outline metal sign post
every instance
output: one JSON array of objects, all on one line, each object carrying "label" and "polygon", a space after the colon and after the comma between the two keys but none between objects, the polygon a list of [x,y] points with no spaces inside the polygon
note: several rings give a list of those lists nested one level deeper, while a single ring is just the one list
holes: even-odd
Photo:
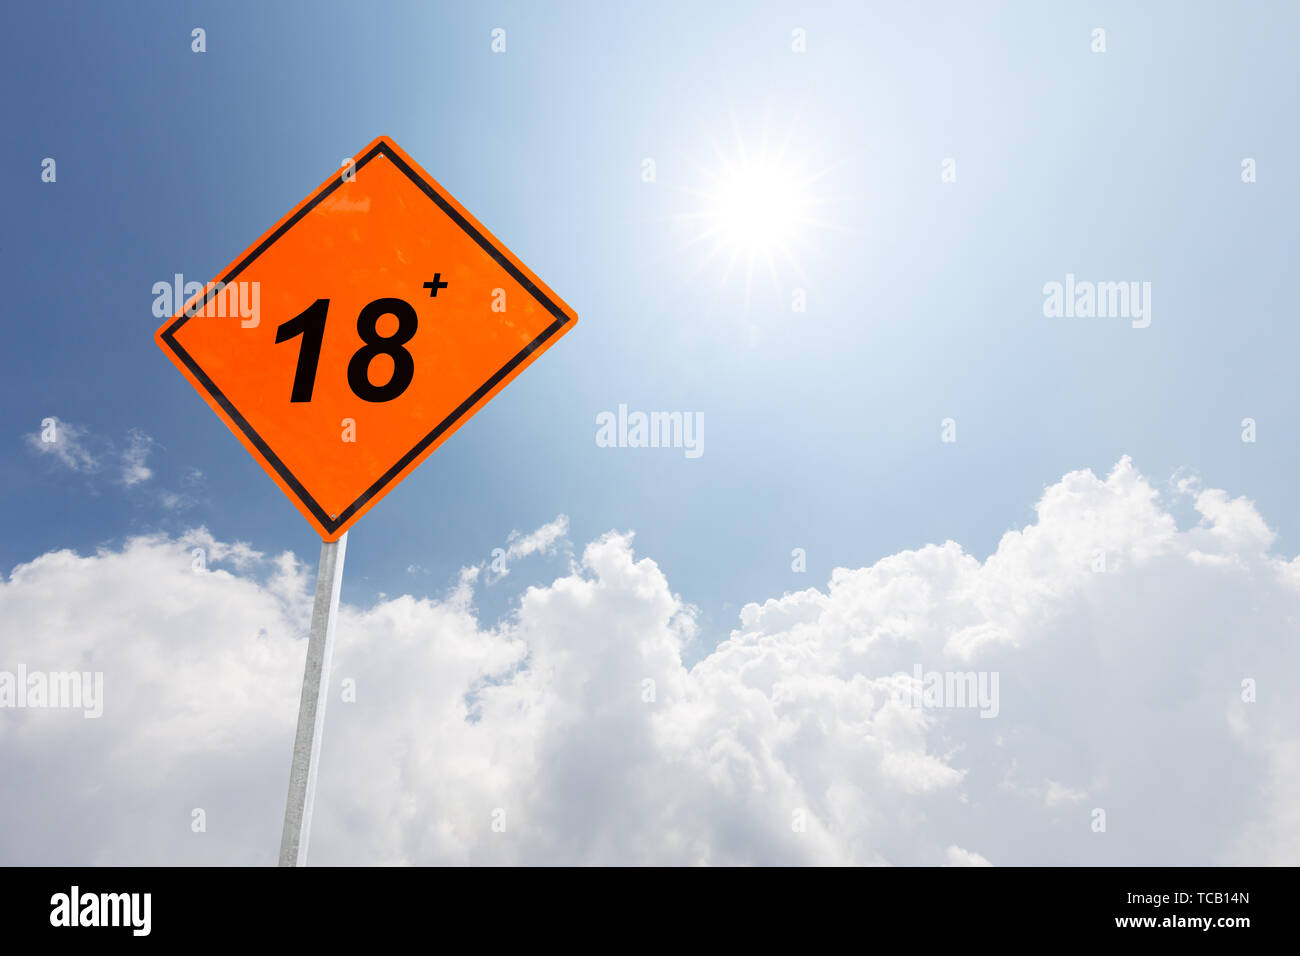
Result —
[{"label": "metal sign post", "polygon": [[312,813],[328,694],[328,686],[347,539],[346,531],[336,542],[323,542],[322,546],[293,754],[279,860],[280,867],[306,865]]}]

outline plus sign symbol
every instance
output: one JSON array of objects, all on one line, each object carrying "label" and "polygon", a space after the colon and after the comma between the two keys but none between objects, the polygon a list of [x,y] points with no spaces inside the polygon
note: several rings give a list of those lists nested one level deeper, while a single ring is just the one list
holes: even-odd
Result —
[{"label": "plus sign symbol", "polygon": [[448,287],[448,283],[441,280],[441,273],[435,273],[433,280],[423,283],[423,287],[431,290],[430,297],[436,297],[439,290]]}]

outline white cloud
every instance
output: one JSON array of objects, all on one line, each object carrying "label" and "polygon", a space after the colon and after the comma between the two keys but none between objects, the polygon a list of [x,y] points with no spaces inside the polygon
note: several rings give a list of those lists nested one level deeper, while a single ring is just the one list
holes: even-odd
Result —
[{"label": "white cloud", "polygon": [[561,514],[552,521],[541,526],[532,532],[524,534],[517,530],[512,531],[508,537],[506,547],[494,550],[490,567],[489,584],[494,584],[509,574],[511,564],[517,560],[537,554],[554,554],[560,541],[564,539],[568,532],[568,516]]},{"label": "white cloud", "polygon": [[965,850],[955,845],[947,848],[944,866],[955,867],[987,867],[992,865],[988,860],[978,854]]},{"label": "white cloud", "polygon": [[1041,797],[1047,807],[1056,807],[1081,802],[1087,799],[1086,791],[1071,788],[1052,780],[1047,780],[1044,787],[1034,788],[1032,792]]},{"label": "white cloud", "polygon": [[[1076,471],[1044,491],[1035,525],[1007,534],[984,563],[950,542],[893,555],[858,570],[836,569],[828,585],[745,606],[737,630],[692,668],[682,666],[682,647],[696,636],[696,618],[651,559],[635,557],[630,535],[610,534],[588,544],[574,567],[547,586],[527,588],[511,618],[495,626],[479,621],[473,603],[477,568],[440,600],[403,596],[342,610],[311,849],[314,863],[650,863],[1135,864],[1300,862],[1300,816],[1289,797],[1300,780],[1300,721],[1285,689],[1297,662],[1294,622],[1300,614],[1300,563],[1271,555],[1272,533],[1248,500],[1186,487],[1203,520],[1182,532],[1152,486],[1124,459],[1106,479]],[[0,587],[0,667],[104,670],[104,717],[93,722],[62,711],[0,711],[0,803],[23,827],[5,827],[0,863],[270,863],[277,848],[314,576],[293,554],[269,559],[245,545],[223,545],[201,528],[180,540],[149,536],[89,557],[54,551],[18,568]],[[974,709],[915,709],[905,696],[914,668],[999,673],[999,716],[983,720]],[[192,571],[191,547],[206,547],[210,571]],[[190,832],[192,808],[206,809],[208,832]],[[1091,832],[1092,808],[1107,810],[1107,833]],[[1258,680],[1258,702],[1241,701],[1242,679]],[[343,679],[355,682],[356,703],[339,699]],[[1095,550],[1106,551],[1106,573],[1092,571]],[[506,832],[492,831],[494,812],[505,811]]]},{"label": "white cloud", "polygon": [[541,553],[545,554],[554,552],[557,542],[568,533],[568,516],[561,514],[554,520],[525,535],[515,531],[510,534],[508,548],[506,549],[508,558],[514,559]]},{"label": "white cloud", "polygon": [[217,563],[229,563],[239,570],[244,570],[252,567],[264,559],[264,555],[245,542],[228,543],[217,541],[204,525],[187,531],[176,540],[184,548],[192,550],[196,548],[203,550],[205,559]]},{"label": "white cloud", "polygon": [[24,440],[30,449],[43,456],[50,456],[64,467],[75,472],[91,473],[99,469],[100,457],[90,449],[89,432],[85,427],[53,419],[45,419],[39,431],[24,435]]},{"label": "white cloud", "polygon": [[121,483],[127,487],[132,487],[151,478],[153,473],[147,466],[146,462],[154,440],[137,427],[128,431],[128,443],[121,456],[122,462]]},{"label": "white cloud", "polygon": [[[23,436],[28,447],[42,456],[48,456],[73,472],[91,474],[101,471],[109,460],[116,459],[121,466],[115,481],[128,489],[152,479],[153,473],[146,463],[155,441],[140,428],[128,429],[125,446],[120,448],[109,438],[93,435],[86,427],[47,417],[38,431]],[[164,491],[159,498],[164,508],[175,509],[186,505],[186,497]],[[202,474],[191,468],[191,475]]]}]

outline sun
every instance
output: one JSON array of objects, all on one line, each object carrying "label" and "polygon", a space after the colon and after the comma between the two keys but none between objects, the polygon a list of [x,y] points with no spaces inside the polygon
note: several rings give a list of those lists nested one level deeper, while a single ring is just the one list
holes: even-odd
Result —
[{"label": "sun", "polygon": [[674,218],[685,228],[684,248],[703,250],[700,268],[721,262],[723,283],[743,272],[747,305],[757,276],[765,274],[776,288],[791,277],[804,280],[806,259],[815,251],[818,232],[835,226],[822,213],[835,201],[824,186],[830,167],[813,161],[813,151],[797,151],[793,130],[776,145],[770,142],[765,125],[756,148],[749,147],[738,133],[729,151],[714,143],[710,162],[692,162],[698,183],[682,190],[690,199],[690,208]]},{"label": "sun", "polygon": [[720,242],[735,251],[750,256],[767,257],[787,250],[787,244],[799,238],[798,233],[807,222],[805,215],[813,207],[813,201],[794,172],[783,168],[777,163],[760,160],[727,170],[716,192],[711,195],[705,219],[712,221]]}]

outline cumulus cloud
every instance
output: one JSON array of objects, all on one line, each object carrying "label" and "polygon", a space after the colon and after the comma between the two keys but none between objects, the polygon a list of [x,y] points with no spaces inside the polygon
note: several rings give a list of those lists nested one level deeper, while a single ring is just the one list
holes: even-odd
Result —
[{"label": "cumulus cloud", "polygon": [[[835,569],[828,584],[745,606],[736,629],[694,666],[683,665],[683,647],[697,636],[697,618],[651,558],[637,556],[631,535],[611,533],[589,543],[564,575],[524,591],[507,619],[485,623],[474,609],[475,567],[437,600],[406,595],[341,610],[310,856],[314,863],[584,863],[1139,864],[1300,862],[1300,816],[1289,796],[1300,781],[1300,723],[1286,693],[1297,662],[1293,625],[1300,612],[1300,563],[1272,553],[1273,535],[1250,501],[1183,483],[1170,493],[1190,499],[1201,520],[1181,530],[1159,493],[1126,458],[1106,477],[1076,471],[1044,490],[1033,525],[1008,533],[982,563],[952,541],[899,553],[858,569]],[[200,529],[180,539],[150,535],[89,556],[57,550],[18,567],[0,587],[0,666],[104,671],[104,717],[49,710],[0,710],[0,800],[22,827],[6,827],[0,863],[272,863],[277,849],[313,582],[310,569],[290,553],[271,558]],[[999,674],[999,709],[993,720],[946,697],[925,706],[915,673]],[[541,550],[565,533],[519,536]],[[191,832],[192,809],[205,809],[207,832]]]}]

